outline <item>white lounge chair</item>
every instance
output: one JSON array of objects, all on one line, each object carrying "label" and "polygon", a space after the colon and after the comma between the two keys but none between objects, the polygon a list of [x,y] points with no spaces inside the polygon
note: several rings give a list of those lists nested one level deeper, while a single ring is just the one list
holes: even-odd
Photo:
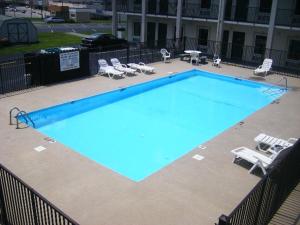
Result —
[{"label": "white lounge chair", "polygon": [[154,73],[155,68],[150,66],[145,65],[145,63],[140,62],[139,64],[133,63],[129,63],[128,66],[133,69],[135,69],[143,73]]},{"label": "white lounge chair", "polygon": [[[278,138],[262,133],[259,134],[259,135],[254,138],[254,141],[258,143],[257,146],[258,150],[271,153],[276,152],[277,149],[281,149],[280,146],[283,148],[286,148],[292,146],[298,140],[295,138],[290,138],[287,140],[282,139]],[[263,144],[264,146],[264,147],[262,146]]]},{"label": "white lounge chair", "polygon": [[261,74],[265,76],[266,76],[271,69],[272,65],[272,61],[273,63],[272,59],[266,58],[265,60],[264,58],[263,64],[259,66],[259,67],[254,70],[254,74],[256,75],[260,75]]},{"label": "white lounge chair", "polygon": [[220,67],[221,59],[219,58],[217,58],[213,60],[212,66]]},{"label": "white lounge chair", "polygon": [[123,77],[124,72],[119,71],[115,69],[114,68],[114,67],[108,65],[107,61],[104,59],[100,59],[98,60],[99,68],[98,73],[99,75],[106,74],[111,78],[115,76],[119,76]]},{"label": "white lounge chair", "polygon": [[160,50],[160,52],[162,55],[162,57],[165,64],[167,60],[170,60],[171,56],[171,55],[167,50],[163,48],[163,49]]},{"label": "white lounge chair", "polygon": [[249,173],[250,173],[257,167],[261,168],[261,171],[262,169],[264,175],[266,174],[266,170],[271,164],[279,154],[279,152],[273,154],[269,157],[260,153],[256,151],[243,146],[232,150],[231,151],[234,155],[233,164],[236,160],[240,160],[243,159],[254,165],[250,168]]},{"label": "white lounge chair", "polygon": [[136,70],[136,69],[129,68],[126,64],[121,64],[119,60],[116,58],[112,58],[111,61],[112,64],[116,70],[123,72],[127,74],[135,74]]}]

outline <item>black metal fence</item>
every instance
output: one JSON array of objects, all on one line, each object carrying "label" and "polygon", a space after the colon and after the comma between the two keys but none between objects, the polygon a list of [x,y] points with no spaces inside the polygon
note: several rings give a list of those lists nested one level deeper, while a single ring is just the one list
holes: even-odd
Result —
[{"label": "black metal fence", "polygon": [[60,71],[60,53],[46,54],[30,54],[20,55],[16,57],[11,57],[6,60],[0,58],[0,95],[26,89],[70,80],[77,79],[96,74],[98,65],[95,59],[100,57],[109,60],[114,57],[120,58],[122,63],[136,62],[153,63],[161,60],[160,48],[166,48],[170,51],[173,58],[179,57],[186,49],[196,50],[200,50],[203,54],[209,58],[213,58],[215,53],[219,53],[223,62],[233,63],[239,65],[246,65],[256,67],[261,64],[265,57],[273,58],[272,70],[281,72],[292,73],[295,77],[299,76],[300,70],[300,63],[296,60],[289,60],[287,52],[273,49],[265,49],[261,47],[239,45],[234,43],[222,43],[211,40],[199,40],[196,38],[185,37],[181,39],[165,39],[157,41],[151,40],[145,43],[138,43],[122,50],[112,50],[115,46],[108,46],[104,49],[94,48],[82,48],[75,50],[79,52],[79,61],[80,67],[75,69],[64,71]]},{"label": "black metal fence", "polygon": [[77,225],[79,224],[69,217],[38,193],[10,171],[2,165],[0,163],[0,224],[3,225],[60,225]]},{"label": "black metal fence", "polygon": [[199,18],[206,19],[217,19],[218,17],[218,13],[219,7],[217,4],[213,4],[206,8],[204,8],[198,3],[186,3],[182,10],[182,16],[185,17]]},{"label": "black metal fence", "polygon": [[259,182],[241,202],[228,216],[222,215],[219,219],[218,225],[267,225],[293,189],[298,183],[300,179],[300,139],[298,142],[292,147],[281,152],[279,156],[275,160],[266,176],[263,177]]}]

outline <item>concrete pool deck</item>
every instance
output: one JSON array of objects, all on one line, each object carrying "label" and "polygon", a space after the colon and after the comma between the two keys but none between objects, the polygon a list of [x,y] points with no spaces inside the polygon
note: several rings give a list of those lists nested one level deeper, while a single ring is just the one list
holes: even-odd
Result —
[{"label": "concrete pool deck", "polygon": [[[267,106],[251,115],[242,122],[228,129],[211,140],[203,144],[207,149],[196,148],[166,167],[142,181],[137,183],[132,181],[77,153],[58,142],[51,144],[44,139],[47,137],[31,128],[19,129],[9,125],[8,111],[15,106],[28,112],[68,101],[93,95],[102,92],[168,75],[174,72],[180,72],[194,68],[251,79],[259,80],[253,76],[253,70],[221,64],[221,68],[212,67],[210,63],[206,65],[196,66],[175,59],[170,64],[154,63],[157,73],[152,75],[141,75],[115,80],[100,76],[54,85],[18,95],[0,99],[0,162],[69,216],[83,225],[134,225],[151,225],[155,224],[172,225],[193,224],[210,225],[215,223],[221,214],[228,214],[238,204],[260,179],[258,175],[248,174],[249,165],[232,164],[233,155],[229,151],[239,146],[256,147],[253,138],[259,133],[266,133],[280,138],[299,137],[300,131],[300,79],[288,77],[289,92],[280,98],[278,102]],[[275,74],[266,77],[262,82],[275,83],[283,77]],[[206,157],[200,162],[192,158],[196,153]],[[41,145],[48,149],[38,153],[34,148]]]}]

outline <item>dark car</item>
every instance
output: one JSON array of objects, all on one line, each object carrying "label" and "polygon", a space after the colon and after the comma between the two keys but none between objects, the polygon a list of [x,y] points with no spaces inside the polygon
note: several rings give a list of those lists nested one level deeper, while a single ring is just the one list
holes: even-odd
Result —
[{"label": "dark car", "polygon": [[126,48],[128,47],[128,42],[124,39],[120,39],[114,36],[114,35],[102,33],[96,33],[82,39],[82,43],[81,45],[85,47],[92,47],[90,48],[98,47],[102,49],[103,50],[110,50]]}]

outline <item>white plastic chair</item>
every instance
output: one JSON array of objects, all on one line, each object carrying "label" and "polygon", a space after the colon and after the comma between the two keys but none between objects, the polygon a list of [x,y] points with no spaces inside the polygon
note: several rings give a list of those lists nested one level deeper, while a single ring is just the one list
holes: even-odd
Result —
[{"label": "white plastic chair", "polygon": [[266,174],[266,170],[271,164],[279,154],[279,152],[273,154],[269,157],[258,152],[243,146],[232,150],[231,151],[234,155],[233,164],[236,160],[240,160],[242,159],[254,165],[250,168],[249,173],[250,173],[257,167],[261,168],[261,171],[262,169],[264,175]]},{"label": "white plastic chair", "polygon": [[119,71],[123,72],[127,74],[135,74],[136,70],[136,69],[129,68],[126,64],[121,64],[120,62],[117,58],[113,58],[110,60],[115,69]]},{"label": "white plastic chair", "polygon": [[167,50],[163,48],[163,49],[160,50],[160,52],[162,55],[162,57],[164,61],[165,64],[167,60],[170,60],[171,55]]},{"label": "white plastic chair", "polygon": [[198,66],[199,62],[200,59],[199,58],[199,53],[195,52],[193,52],[189,55],[191,56],[190,61],[191,65],[193,62],[194,60]]},{"label": "white plastic chair", "polygon": [[212,65],[218,67],[220,67],[221,60],[218,56],[218,58],[214,59]]},{"label": "white plastic chair", "polygon": [[155,68],[150,66],[144,65],[146,64],[142,62],[138,63],[140,64],[132,63],[127,64],[130,68],[135,69],[141,72],[142,73],[154,73]]},{"label": "white plastic chair", "polygon": [[108,65],[107,61],[104,59],[99,59],[98,61],[99,67],[98,74],[101,75],[106,74],[111,78],[115,76],[119,76],[123,77],[124,72],[119,71],[115,69],[114,68],[114,67]]},{"label": "white plastic chair", "polygon": [[266,58],[265,60],[264,58],[263,64],[259,66],[259,67],[254,70],[254,74],[257,75],[261,75],[261,74],[265,76],[266,76],[271,69],[272,65],[272,61],[273,63],[272,59]]}]

